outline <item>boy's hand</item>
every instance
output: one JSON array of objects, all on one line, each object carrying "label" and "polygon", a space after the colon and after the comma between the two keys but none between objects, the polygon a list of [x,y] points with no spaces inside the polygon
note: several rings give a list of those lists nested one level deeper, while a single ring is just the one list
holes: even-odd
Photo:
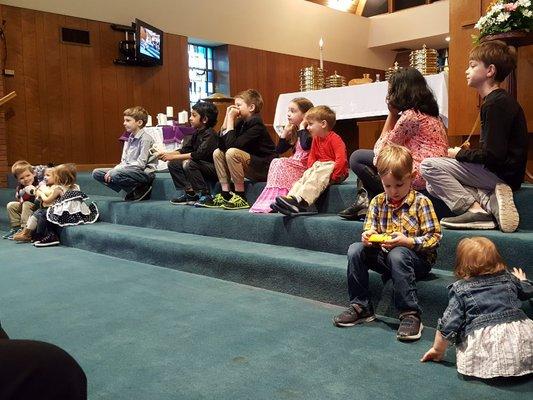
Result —
[{"label": "boy's hand", "polygon": [[470,149],[471,145],[469,141],[468,140],[466,141],[465,142],[461,144],[460,148],[465,150]]},{"label": "boy's hand", "polygon": [[364,246],[369,247],[373,245],[374,244],[368,241],[369,237],[373,234],[378,234],[376,233],[378,232],[373,229],[362,232],[361,240]]},{"label": "boy's hand", "polygon": [[437,362],[441,361],[444,356],[444,352],[440,352],[433,347],[427,351],[423,356],[420,361],[423,362],[429,361],[433,361]]},{"label": "boy's hand", "polygon": [[109,170],[104,176],[104,180],[106,183],[110,183],[111,181],[111,176]]},{"label": "boy's hand", "polygon": [[527,279],[525,272],[520,268],[513,268],[513,269],[511,272],[515,277],[522,281],[528,280]]},{"label": "boy's hand", "polygon": [[413,244],[413,239],[406,236],[403,233],[399,232],[393,232],[392,234],[391,232],[392,239],[389,240],[382,243],[382,248],[389,250],[399,246],[406,247],[410,249],[413,247],[414,243]]},{"label": "boy's hand", "polygon": [[448,157],[451,158],[455,158],[457,154],[461,148],[459,147],[455,147],[453,148],[449,148],[448,151]]},{"label": "boy's hand", "polygon": [[229,118],[236,119],[239,115],[239,109],[235,106],[229,106],[226,111],[226,113]]},{"label": "boy's hand", "polygon": [[176,155],[172,153],[159,153],[158,158],[163,161],[170,161],[176,159]]}]

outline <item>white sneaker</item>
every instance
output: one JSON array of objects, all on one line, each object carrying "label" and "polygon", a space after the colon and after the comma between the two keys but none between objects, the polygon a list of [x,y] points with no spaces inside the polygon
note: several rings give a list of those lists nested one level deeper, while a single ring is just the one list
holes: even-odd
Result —
[{"label": "white sneaker", "polygon": [[493,194],[490,199],[490,207],[492,212],[498,223],[499,227],[502,232],[509,233],[516,231],[519,224],[519,215],[515,205],[512,190],[508,185],[501,183],[497,184]]}]

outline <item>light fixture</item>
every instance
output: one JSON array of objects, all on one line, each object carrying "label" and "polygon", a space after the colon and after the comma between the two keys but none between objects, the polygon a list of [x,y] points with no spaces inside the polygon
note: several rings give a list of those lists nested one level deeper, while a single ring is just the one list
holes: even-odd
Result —
[{"label": "light fixture", "polygon": [[445,39],[445,41],[450,42],[450,36],[447,36]]},{"label": "light fixture", "polygon": [[352,5],[353,4],[353,0],[329,0],[327,5],[331,8],[341,11],[348,11]]}]

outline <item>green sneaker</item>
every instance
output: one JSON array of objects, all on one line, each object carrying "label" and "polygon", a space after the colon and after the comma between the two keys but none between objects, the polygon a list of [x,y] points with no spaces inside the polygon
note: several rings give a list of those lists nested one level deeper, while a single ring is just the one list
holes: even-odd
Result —
[{"label": "green sneaker", "polygon": [[222,206],[223,209],[229,210],[248,209],[250,208],[250,204],[244,199],[239,195],[235,194],[233,194],[232,198],[223,205]]},{"label": "green sneaker", "polygon": [[221,194],[220,193],[212,197],[209,195],[203,196],[195,203],[195,207],[214,208],[222,208],[227,202]]}]

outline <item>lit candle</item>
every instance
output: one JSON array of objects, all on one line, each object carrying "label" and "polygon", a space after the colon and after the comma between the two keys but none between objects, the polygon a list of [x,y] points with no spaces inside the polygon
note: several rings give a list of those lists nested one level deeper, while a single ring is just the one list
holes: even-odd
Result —
[{"label": "lit candle", "polygon": [[319,42],[320,54],[320,69],[324,70],[323,69],[323,48],[324,42],[322,38],[321,37]]},{"label": "lit candle", "polygon": [[172,118],[173,116],[173,107],[171,106],[167,106],[166,109],[166,113],[167,117],[168,117]]}]

